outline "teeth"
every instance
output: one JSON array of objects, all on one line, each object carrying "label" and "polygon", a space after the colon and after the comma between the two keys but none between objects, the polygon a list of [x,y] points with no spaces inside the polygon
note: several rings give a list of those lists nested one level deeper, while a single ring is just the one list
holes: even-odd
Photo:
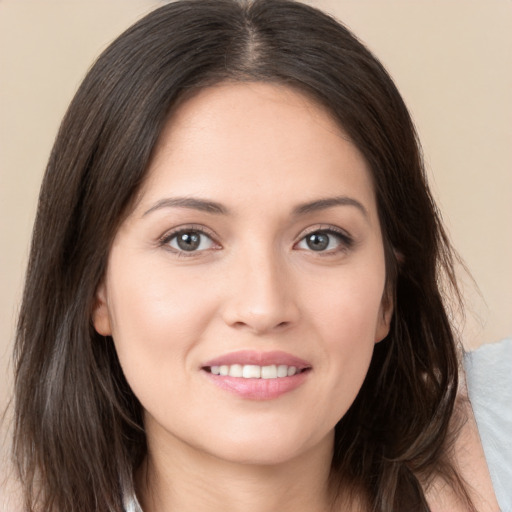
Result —
[{"label": "teeth", "polygon": [[277,378],[278,376],[277,369],[276,365],[273,365],[269,366],[265,366],[261,367],[261,378],[264,379],[268,379]]},{"label": "teeth", "polygon": [[288,366],[284,365],[279,365],[277,368],[277,376],[280,377],[286,377],[288,373]]},{"label": "teeth", "polygon": [[232,377],[243,377],[243,366],[238,364],[235,364],[230,366],[228,375]]},{"label": "teeth", "polygon": [[295,375],[298,372],[296,366],[278,365],[261,366],[255,365],[246,365],[234,364],[229,366],[227,365],[214,366],[210,367],[211,373],[215,375],[243,378],[269,379],[282,378]]},{"label": "teeth", "polygon": [[245,378],[255,378],[259,379],[261,376],[261,367],[256,365],[245,365],[243,366],[242,377]]}]

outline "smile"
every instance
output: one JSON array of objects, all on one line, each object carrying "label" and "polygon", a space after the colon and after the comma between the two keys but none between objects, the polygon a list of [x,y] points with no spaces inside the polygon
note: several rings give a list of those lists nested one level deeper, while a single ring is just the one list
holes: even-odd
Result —
[{"label": "smile", "polygon": [[207,362],[201,369],[210,382],[221,389],[244,399],[255,400],[270,400],[275,399],[300,387],[306,382],[312,369],[311,365],[302,359],[287,353],[279,351],[268,352],[248,351],[238,351],[217,358]]},{"label": "smile", "polygon": [[210,367],[210,372],[215,375],[226,376],[249,379],[272,379],[290,377],[307,369],[298,370],[296,366],[280,365],[270,365],[266,366],[233,364],[234,365],[218,365]]}]

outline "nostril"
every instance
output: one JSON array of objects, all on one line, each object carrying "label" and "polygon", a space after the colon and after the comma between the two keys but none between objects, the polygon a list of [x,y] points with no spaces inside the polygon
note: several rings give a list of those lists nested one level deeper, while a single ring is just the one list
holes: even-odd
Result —
[{"label": "nostril", "polygon": [[[265,331],[269,330],[269,328],[266,326],[257,325],[256,322],[249,322],[237,321],[232,324],[232,327],[240,329],[241,328],[254,326],[257,330]],[[284,321],[277,324],[276,324],[274,328],[270,327],[270,329],[283,329],[288,327],[291,323],[287,321]]]}]

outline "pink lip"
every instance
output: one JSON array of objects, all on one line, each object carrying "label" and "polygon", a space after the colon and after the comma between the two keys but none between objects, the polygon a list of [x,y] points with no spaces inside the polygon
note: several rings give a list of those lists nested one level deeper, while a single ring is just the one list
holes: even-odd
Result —
[{"label": "pink lip", "polygon": [[[202,366],[203,374],[215,385],[244,399],[257,400],[271,400],[279,397],[301,386],[310,375],[311,365],[306,361],[290,354],[279,351],[266,352],[246,351],[236,351],[208,361]],[[215,375],[206,370],[212,366],[231,365],[233,364],[266,366],[270,365],[281,365],[294,366],[301,372],[292,376],[273,379],[243,378]]]},{"label": "pink lip", "polygon": [[311,364],[304,360],[285,352],[279,351],[261,352],[249,350],[243,350],[230,353],[213,359],[208,361],[202,365],[203,368],[208,367],[215,366],[239,364],[244,365],[257,365],[261,366],[274,365],[281,365],[294,366],[300,370],[307,368],[311,368]]}]

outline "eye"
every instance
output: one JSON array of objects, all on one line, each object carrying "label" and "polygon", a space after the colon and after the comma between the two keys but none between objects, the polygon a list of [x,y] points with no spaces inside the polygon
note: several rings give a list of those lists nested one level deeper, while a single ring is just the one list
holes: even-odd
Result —
[{"label": "eye", "polygon": [[214,248],[217,246],[211,237],[202,231],[197,229],[184,229],[167,235],[162,241],[162,245],[166,245],[175,251],[180,253],[184,252],[189,253],[198,252]]},{"label": "eye", "polygon": [[339,250],[346,249],[352,245],[352,239],[344,233],[338,232],[332,229],[318,230],[308,234],[300,240],[296,247],[299,249],[315,251],[316,252],[336,252]]}]

